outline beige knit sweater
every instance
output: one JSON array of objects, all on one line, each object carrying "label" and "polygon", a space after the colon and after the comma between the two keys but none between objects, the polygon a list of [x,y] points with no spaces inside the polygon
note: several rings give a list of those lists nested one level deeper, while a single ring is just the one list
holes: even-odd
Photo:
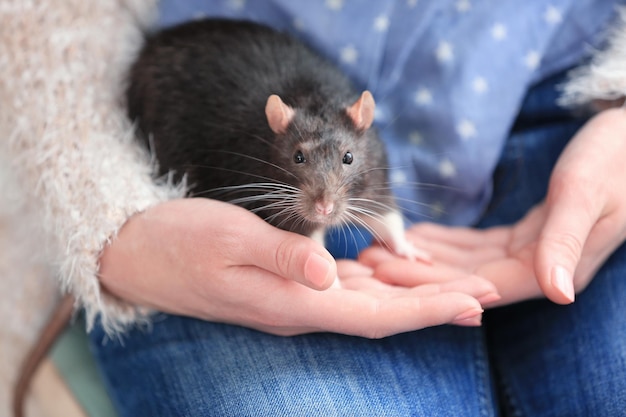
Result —
[{"label": "beige knit sweater", "polygon": [[19,197],[27,206],[37,208],[39,238],[44,244],[53,276],[59,280],[62,288],[76,295],[78,304],[85,307],[89,327],[99,313],[107,331],[117,331],[145,314],[142,310],[119,301],[101,291],[96,276],[99,254],[130,215],[181,193],[172,186],[155,184],[149,159],[133,142],[133,133],[123,106],[124,75],[142,40],[141,28],[152,14],[154,2],[105,0],[91,1],[76,0],[34,1],[2,1],[0,8],[0,65],[2,77],[0,84],[0,150],[21,193]]},{"label": "beige knit sweater", "polygon": [[[0,383],[13,381],[16,365],[54,303],[56,291],[59,287],[74,294],[78,305],[85,308],[89,327],[99,315],[110,335],[146,318],[147,311],[119,300],[101,290],[97,277],[99,253],[130,216],[158,203],[184,194],[182,188],[153,180],[150,159],[133,141],[132,127],[126,117],[123,103],[124,75],[141,43],[142,31],[153,19],[155,8],[154,0],[0,0],[0,298]],[[565,90],[563,101],[568,104],[581,104],[597,98],[611,99],[626,94],[626,13],[612,36],[613,42],[606,51],[598,53],[594,62],[578,71]],[[0,404],[7,404],[4,388],[0,387]]]},{"label": "beige knit sweater", "polygon": [[132,127],[127,120],[123,102],[124,75],[142,41],[142,30],[154,16],[154,1],[136,0],[0,0],[0,298],[0,416],[7,416],[9,403],[8,388],[15,378],[16,369],[58,296],[59,287],[76,295],[78,305],[85,307],[89,327],[99,314],[107,331],[113,333],[146,317],[146,311],[118,300],[102,291],[97,280],[98,258],[103,248],[131,215],[170,198],[182,195],[182,190],[167,184],[158,184],[153,180],[150,160],[133,141]]}]

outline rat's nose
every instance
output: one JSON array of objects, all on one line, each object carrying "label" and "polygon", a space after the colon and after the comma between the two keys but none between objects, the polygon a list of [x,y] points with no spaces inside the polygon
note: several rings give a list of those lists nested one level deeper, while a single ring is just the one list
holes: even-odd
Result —
[{"label": "rat's nose", "polygon": [[315,204],[315,208],[317,213],[321,215],[327,215],[331,214],[334,208],[334,204],[331,202],[317,201]]}]

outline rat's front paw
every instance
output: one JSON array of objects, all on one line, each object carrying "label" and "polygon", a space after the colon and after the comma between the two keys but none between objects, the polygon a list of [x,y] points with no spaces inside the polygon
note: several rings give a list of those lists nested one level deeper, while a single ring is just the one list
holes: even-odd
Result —
[{"label": "rat's front paw", "polygon": [[417,248],[410,242],[406,238],[402,216],[398,211],[394,210],[385,215],[381,221],[371,222],[371,219],[365,218],[364,220],[371,228],[378,240],[384,242],[389,249],[399,256],[412,260],[418,260],[429,264],[432,263],[432,257],[430,253],[421,249]]},{"label": "rat's front paw", "polygon": [[406,258],[413,261],[418,260],[430,264],[432,263],[432,255],[428,252],[424,250],[420,249],[416,247],[410,242],[406,240],[397,243],[394,248],[394,252],[398,255]]}]

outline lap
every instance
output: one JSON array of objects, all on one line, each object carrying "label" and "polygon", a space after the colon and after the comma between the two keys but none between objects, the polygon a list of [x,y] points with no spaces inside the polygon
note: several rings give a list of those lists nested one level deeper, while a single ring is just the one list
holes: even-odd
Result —
[{"label": "lap", "polygon": [[486,327],[494,366],[505,402],[514,415],[543,416],[611,416],[622,415],[626,409],[626,323],[623,306],[626,295],[626,246],[622,246],[606,263],[586,290],[578,295],[575,303],[568,306],[561,306],[542,300],[495,310],[486,317]]},{"label": "lap", "polygon": [[445,326],[378,340],[371,340],[331,334],[314,334],[295,337],[276,337],[240,327],[206,322],[175,316],[162,316],[149,331],[134,330],[125,337],[123,343],[110,340],[103,345],[101,329],[91,333],[92,346],[122,416],[148,415],[207,416],[308,416],[313,415],[336,416],[371,416],[382,415],[415,416],[450,415],[462,416],[495,415],[483,334],[479,329]]},{"label": "lap", "polygon": [[[133,330],[120,342],[110,340],[104,345],[102,329],[97,328],[91,333],[92,348],[122,416],[148,415],[207,416],[391,415],[414,416],[452,415],[459,416],[496,415],[492,387],[512,415],[551,416],[620,415],[626,407],[626,326],[622,305],[626,297],[626,250],[623,246],[614,254],[572,306],[559,306],[546,301],[532,301],[487,312],[483,330],[442,326],[374,341],[332,334],[315,334],[288,338],[276,337],[243,328],[172,316],[159,316],[150,331]],[[552,164],[582,121],[571,119],[553,106],[554,82],[537,92],[548,95],[549,108],[533,108],[530,94],[494,176],[494,197],[480,227],[514,222],[544,196]]]},{"label": "lap", "polygon": [[[498,391],[505,406],[512,415],[543,416],[605,416],[622,415],[626,409],[626,323],[623,306],[626,295],[626,244],[616,251],[601,269],[586,290],[577,296],[576,302],[567,306],[557,305],[546,300],[531,301],[490,311],[485,315],[485,329]],[[515,222],[544,197],[552,166],[569,139],[584,122],[555,107],[553,100],[544,100],[541,96],[552,97],[558,80],[550,80],[544,85],[538,86],[529,96],[511,137],[506,145],[494,179],[494,198],[479,226],[483,227]]]}]

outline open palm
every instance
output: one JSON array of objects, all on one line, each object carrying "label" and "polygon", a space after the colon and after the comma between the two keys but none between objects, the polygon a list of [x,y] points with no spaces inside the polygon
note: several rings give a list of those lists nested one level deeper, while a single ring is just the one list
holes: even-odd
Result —
[{"label": "open palm", "polygon": [[[553,170],[547,197],[516,224],[483,230],[447,227],[424,223],[414,226],[408,232],[409,239],[432,254],[436,270],[424,264],[411,263],[397,258],[378,247],[373,247],[361,253],[360,262],[374,269],[376,277],[386,282],[406,286],[416,285],[426,280],[446,280],[458,273],[472,273],[486,278],[495,284],[502,299],[493,304],[507,304],[523,300],[546,296],[554,302],[564,304],[574,301],[575,293],[584,289],[600,266],[626,238],[626,154],[626,112],[622,109],[609,109],[590,120],[569,143]],[[447,269],[447,274],[438,274],[443,269]]]}]

